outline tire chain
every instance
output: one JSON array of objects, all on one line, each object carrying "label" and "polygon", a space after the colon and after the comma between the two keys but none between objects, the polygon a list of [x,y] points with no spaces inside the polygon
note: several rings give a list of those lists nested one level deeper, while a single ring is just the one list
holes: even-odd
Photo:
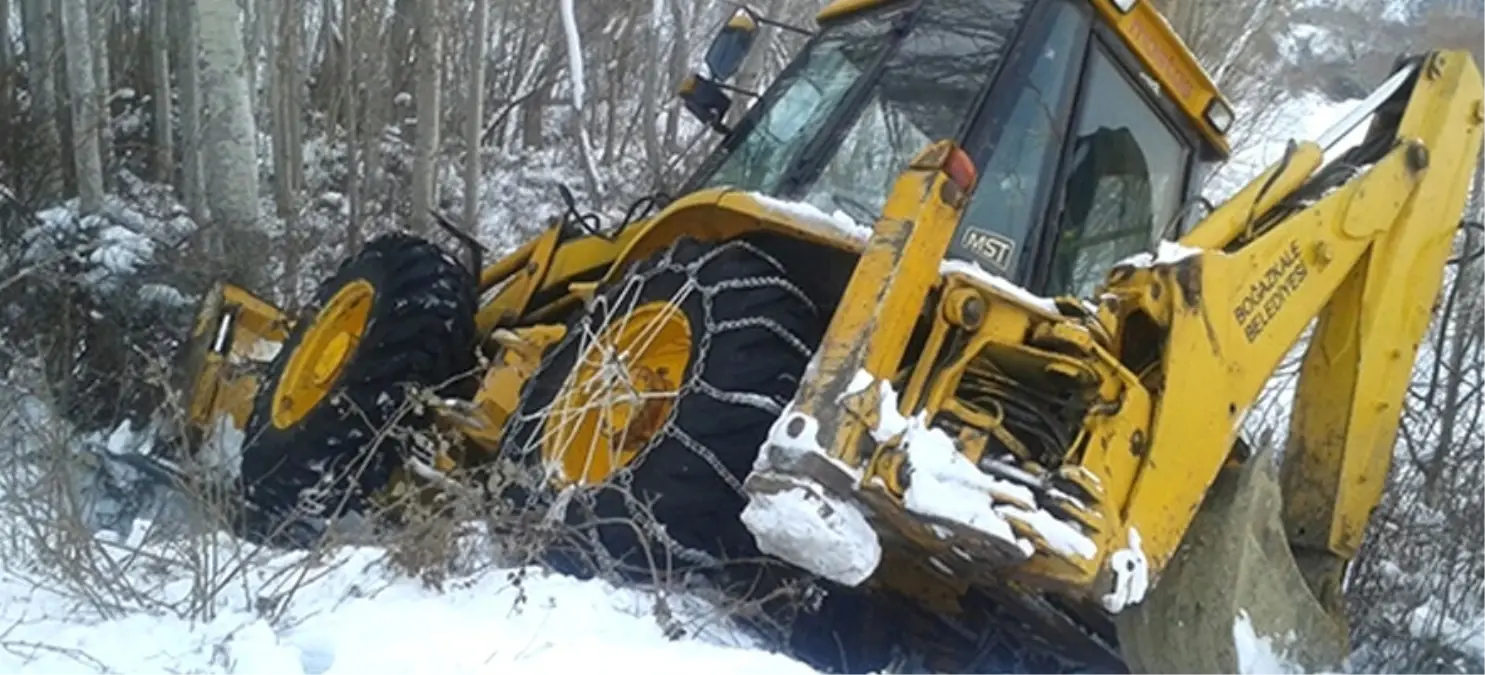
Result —
[{"label": "tire chain", "polygon": [[[732,240],[705,252],[689,263],[676,262],[675,255],[684,242],[671,246],[657,262],[633,272],[613,291],[594,300],[592,308],[598,308],[641,288],[660,275],[682,273],[688,279],[681,292],[701,291],[706,327],[696,348],[696,361],[690,368],[690,377],[677,390],[677,400],[692,391],[732,404],[753,407],[776,415],[788,401],[749,392],[727,392],[702,379],[714,334],[725,331],[762,327],[775,334],[808,358],[814,351],[779,323],[760,317],[715,321],[712,307],[718,295],[735,290],[753,290],[770,286],[779,288],[802,301],[816,315],[819,309],[798,286],[786,279],[787,270],[778,260],[748,241]],[[603,484],[591,487],[570,497],[593,507],[599,487],[618,486],[627,506],[646,508],[630,490],[633,470],[644,462],[646,453],[669,436],[707,463],[725,483],[739,494],[743,493],[742,483],[730,473],[715,453],[674,425],[679,406],[672,406],[660,431],[639,451],[634,462],[615,471]],[[724,279],[708,286],[698,283],[700,271],[722,254],[741,248],[777,269],[778,275]],[[516,449],[518,457],[504,457],[500,460],[513,472],[517,485],[527,490],[526,508],[537,507],[550,488],[547,483],[548,471],[546,466],[520,467],[517,462],[536,451],[541,436],[533,433],[536,442]],[[655,518],[646,517],[636,524],[675,558],[710,568],[722,565],[714,556],[675,541]],[[513,415],[504,437],[513,439],[528,423],[539,424],[556,404],[555,400],[537,413]],[[586,339],[598,332],[590,326],[593,315],[590,311],[577,321],[567,340]],[[594,554],[606,565],[618,564],[601,544],[594,529],[586,534]],[[542,372],[570,345],[566,341],[546,353],[537,372]],[[534,389],[529,387],[521,394],[518,412],[526,404]],[[580,345],[579,359],[583,358],[591,347]],[[614,317],[604,316],[605,325]]]}]

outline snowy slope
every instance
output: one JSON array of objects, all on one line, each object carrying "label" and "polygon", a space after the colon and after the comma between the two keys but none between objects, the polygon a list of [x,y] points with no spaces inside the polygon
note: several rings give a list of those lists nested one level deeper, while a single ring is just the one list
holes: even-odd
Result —
[{"label": "snowy slope", "polygon": [[[622,590],[601,582],[545,575],[531,568],[523,579],[515,570],[494,569],[449,582],[442,593],[387,568],[383,551],[370,548],[346,549],[323,564],[304,564],[300,555],[284,555],[246,566],[221,565],[219,578],[178,567],[163,576],[149,556],[114,556],[129,567],[127,587],[147,594],[158,607],[103,591],[93,599],[35,588],[37,580],[12,573],[0,575],[0,673],[132,672],[287,673],[546,672],[611,668],[659,673],[812,673],[811,669],[785,657],[758,650],[740,634],[708,620],[716,615],[704,602],[682,597],[667,604],[679,615],[673,624],[700,636],[669,640],[655,615],[655,596],[635,590]],[[190,611],[191,601],[202,599],[201,585],[221,586],[214,602]],[[240,545],[224,539],[214,543],[225,560],[239,560]],[[99,603],[120,605],[108,617],[99,611]]]},{"label": "snowy slope", "polygon": [[[156,505],[120,533],[111,530],[70,532],[55,514],[62,496],[50,490],[44,453],[56,443],[122,452],[138,441],[126,429],[73,436],[35,398],[0,385],[0,673],[290,673],[544,672],[616,667],[658,673],[813,673],[807,665],[764,649],[754,635],[729,622],[730,609],[678,588],[620,588],[606,582],[565,577],[534,567],[512,568],[501,551],[514,543],[471,525],[446,549],[394,539],[381,546],[340,546],[316,555],[263,548],[219,532],[193,535],[181,526],[192,518],[166,504]],[[440,550],[435,576],[409,573],[400,553]]]}]

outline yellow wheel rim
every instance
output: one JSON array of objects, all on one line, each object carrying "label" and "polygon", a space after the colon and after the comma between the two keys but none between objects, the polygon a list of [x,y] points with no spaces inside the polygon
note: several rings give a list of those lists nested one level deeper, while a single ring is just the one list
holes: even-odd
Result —
[{"label": "yellow wheel rim", "polygon": [[315,317],[288,362],[274,390],[271,413],[273,426],[286,429],[298,423],[329,393],[363,336],[375,295],[374,287],[366,280],[357,280],[345,286],[330,299]]},{"label": "yellow wheel rim", "polygon": [[562,480],[587,485],[601,482],[632,461],[661,429],[671,412],[691,358],[691,327],[680,307],[668,301],[656,301],[640,305],[628,313],[614,317],[594,339],[587,340],[566,382],[551,403],[542,433],[543,459],[561,469]]}]

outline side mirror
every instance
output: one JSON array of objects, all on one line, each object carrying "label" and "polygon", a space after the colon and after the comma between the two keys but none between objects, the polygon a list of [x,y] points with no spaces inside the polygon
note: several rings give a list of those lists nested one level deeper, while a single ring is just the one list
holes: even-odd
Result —
[{"label": "side mirror", "polygon": [[758,30],[758,21],[750,9],[743,7],[737,10],[714,37],[706,52],[703,72],[689,74],[679,87],[677,93],[690,113],[711,128],[725,134],[731,131],[722,123],[733,102],[724,90],[731,88],[725,82],[736,75],[754,43]]},{"label": "side mirror", "polygon": [[708,70],[707,76],[717,82],[725,82],[736,74],[753,45],[758,29],[758,23],[753,17],[750,10],[744,7],[738,9],[714,37],[703,61]]}]

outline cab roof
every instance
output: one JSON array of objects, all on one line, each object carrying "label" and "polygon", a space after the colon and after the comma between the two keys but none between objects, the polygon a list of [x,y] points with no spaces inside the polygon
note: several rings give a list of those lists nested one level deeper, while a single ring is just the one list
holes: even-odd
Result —
[{"label": "cab roof", "polygon": [[[1230,154],[1230,146],[1226,136],[1233,119],[1232,108],[1184,42],[1149,0],[1088,0],[1097,10],[1097,14],[1118,36],[1181,111],[1224,158]],[[816,14],[816,22],[823,25],[869,9],[900,3],[907,0],[833,0]]]}]

